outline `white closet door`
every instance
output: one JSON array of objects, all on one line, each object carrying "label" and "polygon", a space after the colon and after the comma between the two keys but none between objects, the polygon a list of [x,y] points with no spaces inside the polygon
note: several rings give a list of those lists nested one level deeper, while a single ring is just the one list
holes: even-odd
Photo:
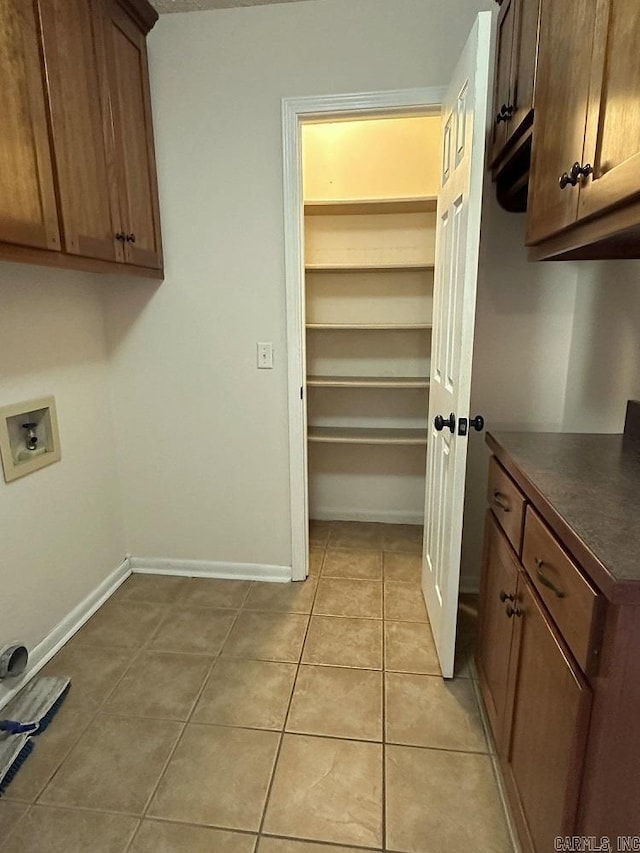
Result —
[{"label": "white closet door", "polygon": [[422,585],[443,677],[453,677],[459,582],[474,329],[485,147],[491,29],[491,13],[479,14],[457,66],[443,106],[443,129],[441,187],[438,204],[434,306],[434,329],[432,343],[423,566]]}]

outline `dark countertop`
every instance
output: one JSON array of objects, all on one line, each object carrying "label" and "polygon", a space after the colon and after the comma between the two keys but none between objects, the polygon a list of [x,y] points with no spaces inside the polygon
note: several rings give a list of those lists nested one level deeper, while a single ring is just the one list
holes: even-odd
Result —
[{"label": "dark countertop", "polygon": [[595,585],[613,602],[640,602],[640,439],[616,435],[514,432],[487,434],[488,445],[554,531],[563,541]]}]

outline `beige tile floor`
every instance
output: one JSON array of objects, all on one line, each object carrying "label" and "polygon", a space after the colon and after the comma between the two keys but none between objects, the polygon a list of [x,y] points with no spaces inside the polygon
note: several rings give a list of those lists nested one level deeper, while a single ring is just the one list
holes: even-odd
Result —
[{"label": "beige tile floor", "polygon": [[457,678],[447,683],[441,678],[419,585],[421,528],[336,522],[311,524],[311,575],[304,584],[283,585],[133,575],[46,668],[46,673],[71,675],[72,689],[67,701],[0,803],[0,849],[5,853],[340,853],[364,849],[427,853],[501,853],[513,851],[479,708],[471,656],[475,621],[473,598],[461,601]]}]

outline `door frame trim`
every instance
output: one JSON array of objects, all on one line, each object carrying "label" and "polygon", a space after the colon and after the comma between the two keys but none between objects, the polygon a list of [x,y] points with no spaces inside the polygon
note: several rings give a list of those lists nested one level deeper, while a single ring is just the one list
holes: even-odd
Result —
[{"label": "door frame trim", "polygon": [[301,124],[307,121],[405,115],[439,113],[446,93],[446,87],[422,88],[289,98],[282,98],[283,187],[284,201],[285,274],[286,303],[288,384],[289,464],[292,580],[304,580],[308,573],[308,504],[305,402],[301,397],[301,389],[306,389],[305,362],[304,227]]}]

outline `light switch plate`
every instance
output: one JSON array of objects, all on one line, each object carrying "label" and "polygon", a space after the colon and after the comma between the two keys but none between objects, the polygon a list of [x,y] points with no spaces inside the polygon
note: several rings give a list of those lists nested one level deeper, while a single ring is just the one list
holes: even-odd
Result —
[{"label": "light switch plate", "polygon": [[270,342],[257,342],[257,367],[260,369],[273,369],[273,344]]}]

